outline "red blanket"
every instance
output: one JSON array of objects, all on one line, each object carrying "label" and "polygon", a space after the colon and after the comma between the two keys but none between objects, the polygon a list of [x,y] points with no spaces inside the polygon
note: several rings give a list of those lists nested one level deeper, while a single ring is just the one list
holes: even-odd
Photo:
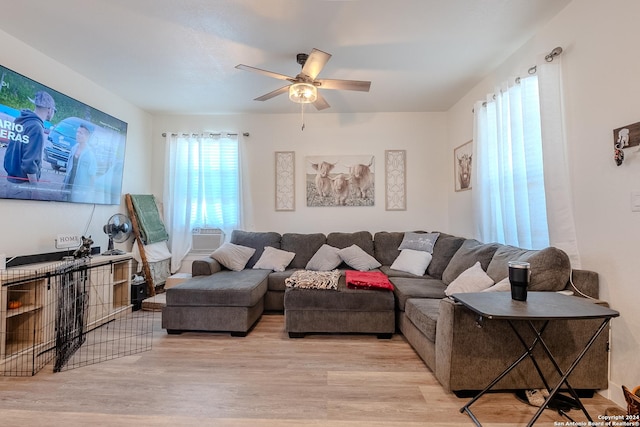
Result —
[{"label": "red blanket", "polygon": [[393,290],[394,286],[390,282],[387,276],[383,273],[378,271],[369,272],[365,272],[350,270],[346,270],[346,283],[348,288],[357,289],[370,289]]}]

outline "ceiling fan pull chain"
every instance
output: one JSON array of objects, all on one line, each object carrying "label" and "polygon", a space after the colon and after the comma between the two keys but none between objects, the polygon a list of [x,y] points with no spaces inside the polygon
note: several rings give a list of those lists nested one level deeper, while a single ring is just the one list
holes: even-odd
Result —
[{"label": "ceiling fan pull chain", "polygon": [[303,132],[305,127],[304,118],[304,108],[305,104],[303,103],[301,103],[301,115],[302,125],[301,129]]}]

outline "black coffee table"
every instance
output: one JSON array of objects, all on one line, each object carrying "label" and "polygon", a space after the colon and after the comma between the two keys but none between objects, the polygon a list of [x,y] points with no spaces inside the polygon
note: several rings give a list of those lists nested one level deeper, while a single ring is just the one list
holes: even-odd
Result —
[{"label": "black coffee table", "polygon": [[[488,391],[528,356],[531,360],[550,394],[527,425],[531,427],[557,394],[561,386],[565,385],[577,405],[585,415],[589,421],[593,421],[576,392],[566,380],[602,332],[607,326],[612,318],[619,316],[619,312],[591,302],[587,299],[550,292],[528,292],[527,301],[513,301],[509,292],[481,292],[479,293],[461,293],[452,295],[453,298],[477,314],[480,326],[484,318],[492,320],[507,321],[524,348],[524,353],[477,395],[461,408],[460,412],[466,412],[477,426],[482,426],[471,411],[470,406]],[[602,322],[567,370],[563,372],[544,340],[542,336],[549,322],[555,320],[585,320],[587,319],[602,319]],[[539,343],[561,378],[552,389],[533,355],[533,350]],[[514,325],[514,321],[525,321],[536,336],[529,345]],[[543,321],[537,328],[533,321]]]}]

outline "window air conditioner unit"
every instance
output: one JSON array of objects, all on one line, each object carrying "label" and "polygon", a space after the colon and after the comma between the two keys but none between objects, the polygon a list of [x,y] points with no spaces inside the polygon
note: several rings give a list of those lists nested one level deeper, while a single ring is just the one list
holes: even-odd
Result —
[{"label": "window air conditioner unit", "polygon": [[215,228],[206,228],[194,228],[192,231],[192,252],[203,252],[210,253],[219,247],[224,242],[224,233],[221,229]]}]

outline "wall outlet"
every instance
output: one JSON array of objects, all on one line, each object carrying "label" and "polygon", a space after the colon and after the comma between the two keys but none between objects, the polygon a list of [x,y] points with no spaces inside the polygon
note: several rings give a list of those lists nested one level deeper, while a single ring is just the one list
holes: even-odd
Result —
[{"label": "wall outlet", "polygon": [[62,249],[75,248],[80,246],[82,242],[81,235],[65,234],[58,234],[54,244],[57,249]]},{"label": "wall outlet", "polygon": [[631,194],[631,211],[634,212],[640,212],[640,191],[632,191]]}]

